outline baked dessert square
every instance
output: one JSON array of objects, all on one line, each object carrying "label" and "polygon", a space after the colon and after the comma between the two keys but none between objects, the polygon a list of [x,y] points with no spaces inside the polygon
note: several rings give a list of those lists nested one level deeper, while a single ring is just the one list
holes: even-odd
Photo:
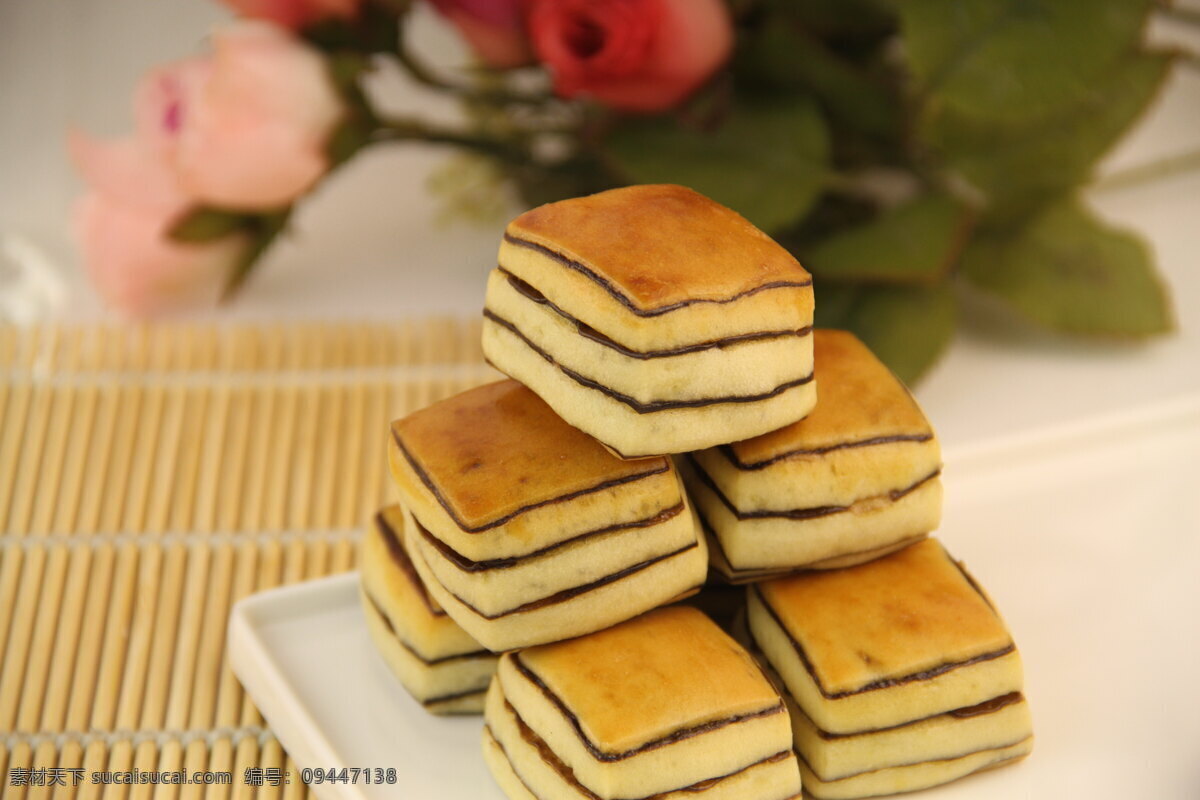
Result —
[{"label": "baked dessert square", "polygon": [[453,621],[430,595],[415,570],[404,546],[405,516],[399,506],[393,505],[383,509],[375,516],[363,539],[360,569],[360,595],[369,633],[384,659],[405,688],[433,714],[482,713],[485,693],[496,666],[497,656],[473,639]]},{"label": "baked dessert square", "polygon": [[800,782],[787,713],[778,693],[749,654],[694,607],[676,606],[656,610],[589,636],[505,654],[489,691],[485,710],[484,755],[495,777],[510,798],[669,798],[673,800],[781,800],[799,796]]},{"label": "baked dessert square", "polygon": [[826,568],[846,566],[876,558],[923,537],[940,523],[942,500],[940,446],[932,428],[910,392],[866,346],[850,332],[822,329],[814,332],[815,373],[821,388],[821,401],[805,419],[758,437],[693,453],[681,460],[687,485],[708,531],[714,568],[731,582],[744,582],[803,568]]},{"label": "baked dessert square", "polygon": [[1007,627],[979,586],[935,539],[926,539],[875,561],[839,570],[804,573],[767,581],[749,587],[748,620],[754,643],[781,678],[790,702],[795,740],[806,791],[818,798],[857,798],[924,788],[1024,757],[1032,748],[1032,724],[1024,697],[1021,661]]},{"label": "baked dessert square", "polygon": [[474,638],[495,652],[576,636],[603,628],[694,592],[705,581],[708,549],[671,460],[661,456],[636,460],[620,460],[592,438],[561,420],[537,394],[509,379],[480,387],[434,404],[393,423],[388,457],[401,500],[413,518],[408,537],[414,566],[439,604]]},{"label": "baked dessert square", "polygon": [[804,417],[815,403],[811,332],[813,305],[812,278],[788,252],[736,213],[691,190],[674,185],[642,185],[551,203],[524,213],[509,224],[500,247],[497,267],[489,276],[484,312],[483,347],[487,359],[501,371],[528,385],[565,419],[624,457],[684,452],[762,434]]}]

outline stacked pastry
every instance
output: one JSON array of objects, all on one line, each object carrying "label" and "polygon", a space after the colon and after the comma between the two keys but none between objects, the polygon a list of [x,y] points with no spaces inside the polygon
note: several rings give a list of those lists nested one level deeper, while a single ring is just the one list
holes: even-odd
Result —
[{"label": "stacked pastry", "polygon": [[787,714],[776,691],[749,654],[696,609],[678,606],[660,609],[592,635],[504,655],[487,697],[483,751],[491,770],[508,797],[521,800],[559,798],[660,798],[664,800],[782,800],[799,796],[800,783]]},{"label": "stacked pastry", "polygon": [[1006,626],[978,585],[935,539],[926,539],[888,556],[859,566],[828,572],[812,572],[765,582],[749,588],[749,625],[754,641],[786,686],[805,790],[817,799],[858,798],[930,787],[1023,757],[1032,749],[1031,719],[1022,692],[1023,677],[1020,659]]},{"label": "stacked pastry", "polygon": [[842,567],[876,558],[924,536],[939,524],[942,500],[940,448],[931,426],[905,386],[852,333],[818,329],[814,334],[816,376],[822,400],[805,419],[755,438],[692,453],[684,461],[688,489],[709,532],[712,566],[728,580],[739,583],[802,568]]},{"label": "stacked pastry", "polygon": [[439,714],[478,713],[483,710],[484,695],[496,666],[497,656],[484,648],[455,623],[429,594],[414,568],[404,545],[405,516],[399,506],[390,506],[377,513],[363,540],[360,594],[369,633],[386,662],[406,689],[431,712]]},{"label": "stacked pastry", "polygon": [[811,332],[813,304],[811,277],[786,250],[731,210],[680,186],[635,186],[542,206],[520,216],[508,226],[487,288],[483,342],[485,355],[495,367],[529,386],[562,417],[624,457],[684,452],[766,433],[803,417],[815,404]]},{"label": "stacked pastry", "polygon": [[389,451],[392,474],[410,519],[409,549],[415,568],[434,598],[472,637],[494,652],[562,639],[598,630],[692,593],[705,582],[708,550],[671,460],[663,456],[633,460],[619,460],[590,437],[567,424],[528,388],[510,380],[479,387],[422,409],[394,423]]}]

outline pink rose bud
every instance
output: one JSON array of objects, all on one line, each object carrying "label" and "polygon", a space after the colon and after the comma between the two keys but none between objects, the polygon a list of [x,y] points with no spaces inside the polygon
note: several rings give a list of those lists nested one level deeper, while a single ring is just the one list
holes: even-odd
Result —
[{"label": "pink rose bud", "polygon": [[532,0],[528,20],[535,52],[553,73],[555,91],[562,97],[589,96],[616,109],[640,112],[655,112],[678,105],[700,86],[727,60],[733,44],[732,25],[723,0]]},{"label": "pink rose bud", "polygon": [[504,69],[530,64],[533,59],[526,33],[522,11],[524,0],[433,0],[434,7],[455,26],[481,61],[492,67]]},{"label": "pink rose bud", "polygon": [[177,169],[183,189],[201,202],[228,209],[253,211],[284,207],[311,188],[330,166],[325,148],[345,109],[320,53],[277,26],[261,22],[239,22],[217,32],[213,38],[214,53],[210,57],[191,59],[154,71],[145,78],[135,98],[139,137],[161,149]]},{"label": "pink rose bud", "polygon": [[169,228],[185,215],[192,202],[183,192],[163,153],[135,139],[105,143],[74,133],[69,140],[71,154],[90,189],[75,207],[74,224],[89,278],[108,304],[131,316],[143,316],[199,305],[209,305],[217,300],[250,242],[246,235],[234,234],[206,243],[181,243],[169,238]]},{"label": "pink rose bud", "polygon": [[294,30],[302,29],[314,23],[329,19],[352,19],[358,16],[362,0],[221,0],[240,15],[249,18],[267,20]]}]

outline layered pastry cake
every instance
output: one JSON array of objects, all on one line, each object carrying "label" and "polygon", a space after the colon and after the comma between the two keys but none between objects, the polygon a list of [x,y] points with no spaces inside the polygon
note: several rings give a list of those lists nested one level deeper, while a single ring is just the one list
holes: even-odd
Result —
[{"label": "layered pastry cake", "polygon": [[499,265],[489,276],[484,313],[483,350],[490,363],[533,389],[567,421],[596,438],[622,457],[685,452],[772,431],[806,416],[817,400],[812,368],[813,293],[810,276],[789,253],[736,213],[686,188],[667,184],[629,187],[544,205],[519,216],[507,228],[498,254]]},{"label": "layered pastry cake", "polygon": [[817,798],[857,798],[925,788],[1019,759],[1029,753],[1032,745],[1031,719],[1022,691],[1022,665],[1008,630],[986,595],[935,539],[926,539],[870,563],[832,571],[806,573],[759,583],[749,588],[748,619],[753,640],[786,687],[805,790]]},{"label": "layered pastry cake", "polygon": [[504,655],[488,693],[483,738],[484,757],[500,786],[512,800],[651,798],[658,800],[782,800],[799,796],[800,782],[786,710],[776,691],[749,654],[700,612],[687,606],[660,609],[591,635]]},{"label": "layered pastry cake", "polygon": [[360,571],[361,579],[360,594],[369,633],[384,659],[406,689],[431,712],[441,714],[482,712],[485,692],[496,667],[497,656],[483,647],[454,622],[430,595],[415,570],[403,544],[405,517],[399,506],[391,506],[379,511],[363,539]]},{"label": "layered pastry cake", "polygon": [[821,402],[802,420],[757,437],[692,453],[681,460],[688,487],[708,531],[714,568],[730,581],[741,582],[803,568],[832,568],[864,562],[911,543],[935,529],[940,521],[942,498],[940,448],[932,428],[905,386],[850,332],[817,329],[814,334],[816,380],[821,386]]},{"label": "layered pastry cake", "polygon": [[473,637],[491,650],[501,651],[570,637],[598,630],[694,592],[705,580],[708,550],[671,460],[662,456],[633,460],[618,459],[592,438],[567,424],[530,390],[512,380],[482,386],[434,404],[393,423],[388,459],[403,503],[412,516],[409,540],[414,566],[439,604]]}]

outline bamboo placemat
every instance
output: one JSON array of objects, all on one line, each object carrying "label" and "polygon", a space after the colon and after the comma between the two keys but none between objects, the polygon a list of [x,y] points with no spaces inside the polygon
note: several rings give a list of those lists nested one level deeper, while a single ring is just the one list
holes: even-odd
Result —
[{"label": "bamboo placemat", "polygon": [[[384,455],[388,420],[496,376],[481,360],[478,322],[441,318],[394,324],[181,325],[0,327],[0,797],[10,798],[289,798],[306,796],[305,786],[224,661],[224,634],[230,605],[253,591],[354,568],[362,523],[391,496]],[[133,770],[231,771],[232,786],[93,785],[91,772]],[[268,770],[264,786],[247,786],[243,780],[246,768]],[[273,787],[268,778],[290,768],[292,783]]]}]

